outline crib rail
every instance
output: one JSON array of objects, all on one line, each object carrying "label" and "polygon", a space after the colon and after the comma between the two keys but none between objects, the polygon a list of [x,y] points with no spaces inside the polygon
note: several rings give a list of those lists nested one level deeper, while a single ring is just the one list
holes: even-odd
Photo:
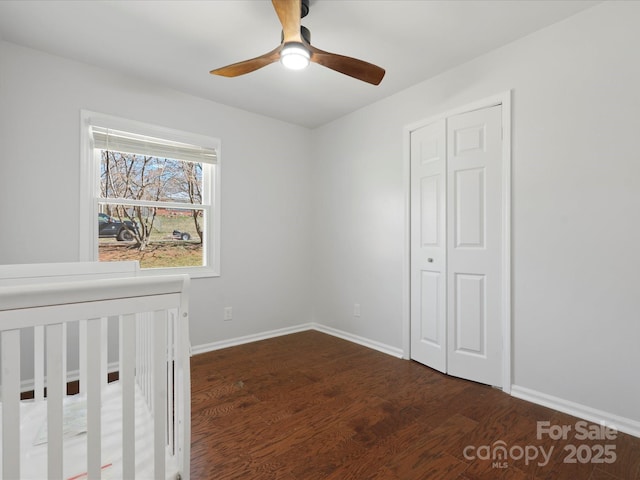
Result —
[{"label": "crib rail", "polygon": [[91,279],[24,285],[0,287],[0,354],[2,417],[2,479],[21,478],[20,405],[21,383],[21,337],[33,339],[34,360],[34,400],[46,402],[47,416],[47,478],[64,478],[63,404],[70,373],[66,371],[67,347],[67,329],[75,322],[78,331],[79,379],[80,394],[86,395],[87,411],[86,416],[87,478],[100,478],[102,465],[101,430],[102,426],[101,405],[102,392],[107,383],[107,323],[109,318],[118,318],[118,353],[117,369],[122,391],[122,471],[113,473],[112,477],[135,478],[136,460],[135,435],[135,393],[140,391],[153,417],[153,479],[166,478],[165,465],[166,455],[175,457],[181,478],[189,478],[190,430],[190,395],[187,291],[189,279],[187,275]]}]

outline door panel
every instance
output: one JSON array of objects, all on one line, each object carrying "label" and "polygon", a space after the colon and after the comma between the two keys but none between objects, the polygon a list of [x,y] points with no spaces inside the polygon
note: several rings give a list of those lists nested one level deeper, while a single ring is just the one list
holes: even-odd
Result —
[{"label": "door panel", "polygon": [[448,214],[449,236],[453,241],[449,242],[447,255],[448,275],[448,340],[447,369],[449,374],[500,387],[502,382],[501,271],[501,240],[502,218],[501,175],[502,170],[501,105],[450,117],[447,122],[447,136],[448,142],[447,171],[449,195]]},{"label": "door panel", "polygon": [[439,286],[442,282],[441,273],[437,272],[423,270],[421,277],[421,293],[420,297],[421,303],[420,316],[420,341],[429,343],[440,350],[445,350],[440,348],[443,342],[440,340],[442,332],[439,323],[439,313],[446,307],[439,301]]},{"label": "door panel", "polygon": [[485,275],[456,274],[455,284],[455,309],[454,313],[455,319],[454,325],[455,331],[455,352],[459,353],[485,356],[485,346],[486,342],[482,340],[486,330],[485,319],[486,321],[485,309],[486,301],[484,283]]},{"label": "door panel", "polygon": [[455,196],[454,224],[455,228],[455,248],[483,248],[485,235],[485,219],[486,215],[484,202],[485,194],[484,182],[485,184],[485,168],[475,168],[456,171],[454,180]]},{"label": "door panel", "polygon": [[445,122],[441,120],[411,133],[411,332],[411,358],[441,371],[446,371],[446,251],[445,247],[446,233],[446,145]]},{"label": "door panel", "polygon": [[479,150],[484,150],[485,145],[486,131],[485,125],[482,123],[471,125],[461,128],[457,128],[454,132],[454,155],[459,157],[468,152],[473,152]]},{"label": "door panel", "polygon": [[443,192],[441,192],[440,184],[444,183],[441,174],[426,176],[422,178],[420,184],[421,210],[420,217],[421,243],[422,247],[438,247],[441,233],[440,228],[441,219],[439,213],[442,207],[441,205]]}]

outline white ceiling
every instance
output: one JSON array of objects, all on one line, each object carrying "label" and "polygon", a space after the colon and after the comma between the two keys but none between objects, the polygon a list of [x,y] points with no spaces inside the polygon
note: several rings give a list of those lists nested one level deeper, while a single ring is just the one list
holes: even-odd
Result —
[{"label": "white ceiling", "polygon": [[566,0],[311,0],[310,14],[301,22],[311,30],[312,44],[323,50],[359,58],[383,67],[388,72],[379,87],[370,85],[313,64],[304,71],[287,71],[278,63],[241,77],[227,78],[210,75],[209,70],[260,55],[276,47],[280,41],[280,24],[270,2],[266,0],[158,1],[0,1],[0,39],[124,73],[218,102],[308,127],[318,126],[387,96],[594,5],[601,1]]}]

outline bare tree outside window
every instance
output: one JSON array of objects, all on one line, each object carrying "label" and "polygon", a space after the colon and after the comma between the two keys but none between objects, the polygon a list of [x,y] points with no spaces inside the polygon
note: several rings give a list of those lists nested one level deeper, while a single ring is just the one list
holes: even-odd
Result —
[{"label": "bare tree outside window", "polygon": [[[146,250],[153,241],[186,240],[202,245],[204,239],[203,226],[203,209],[190,206],[202,206],[202,185],[203,171],[201,163],[106,150],[101,150],[100,175],[100,188],[101,198],[111,200],[100,203],[101,213],[106,214],[107,218],[119,222],[132,235],[125,237],[131,239],[132,245],[141,252]],[[189,232],[173,229],[170,233],[172,238],[159,236],[163,228],[170,224],[178,225],[176,218],[184,219],[186,216],[192,219],[192,236]],[[136,202],[159,202],[168,203],[169,207],[142,205]]]},{"label": "bare tree outside window", "polygon": [[[185,179],[181,187],[183,191],[187,191],[189,199],[192,204],[202,204],[202,164],[193,162],[182,162],[181,166],[183,171],[182,179]],[[194,226],[196,230],[201,242],[203,241],[202,218],[201,212],[196,210],[192,210],[192,214],[194,222]]]}]

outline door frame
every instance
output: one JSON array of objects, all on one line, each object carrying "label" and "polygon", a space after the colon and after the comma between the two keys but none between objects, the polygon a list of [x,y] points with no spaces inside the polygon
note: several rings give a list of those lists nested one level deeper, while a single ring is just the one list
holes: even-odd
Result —
[{"label": "door frame", "polygon": [[502,233],[503,248],[501,261],[502,279],[501,287],[502,291],[501,319],[502,327],[502,390],[506,393],[510,393],[512,381],[511,368],[512,344],[511,325],[512,310],[511,287],[511,204],[512,200],[511,157],[511,89],[503,92],[438,114],[408,125],[403,128],[403,152],[405,220],[405,236],[403,262],[403,309],[402,316],[403,358],[411,359],[411,336],[410,313],[411,309],[410,282],[411,271],[410,256],[411,245],[410,224],[410,208],[411,164],[410,160],[411,146],[411,132],[445,118],[502,104],[502,170],[501,175],[502,197]]}]

